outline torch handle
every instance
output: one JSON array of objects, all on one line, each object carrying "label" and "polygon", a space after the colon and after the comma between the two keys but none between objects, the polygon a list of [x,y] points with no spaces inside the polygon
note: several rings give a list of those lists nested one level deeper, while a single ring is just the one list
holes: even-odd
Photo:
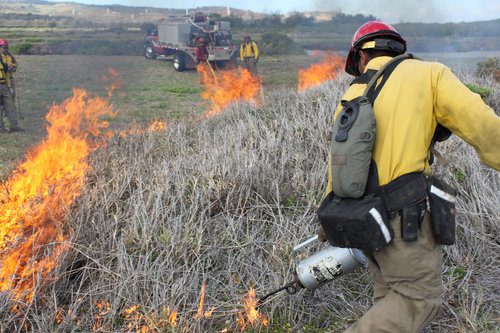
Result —
[{"label": "torch handle", "polygon": [[296,265],[297,263],[297,253],[301,250],[318,241],[318,235],[315,235],[303,242],[295,246],[294,247],[291,254],[293,260]]}]

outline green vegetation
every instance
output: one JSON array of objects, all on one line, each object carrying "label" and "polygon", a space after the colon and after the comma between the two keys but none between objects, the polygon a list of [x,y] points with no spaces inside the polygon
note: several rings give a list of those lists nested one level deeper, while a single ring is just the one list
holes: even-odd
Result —
[{"label": "green vegetation", "polygon": [[198,94],[202,92],[202,89],[199,87],[185,87],[171,86],[167,86],[162,88],[161,87],[161,91],[166,92],[178,94]]},{"label": "green vegetation", "polygon": [[259,47],[262,51],[262,55],[280,55],[299,54],[303,54],[305,53],[304,49],[300,48],[292,39],[287,36],[283,34],[275,33],[266,33],[261,36]]},{"label": "green vegetation", "polygon": [[478,94],[484,99],[489,97],[494,91],[493,89],[476,85],[474,84],[466,84],[467,87],[472,91]]}]

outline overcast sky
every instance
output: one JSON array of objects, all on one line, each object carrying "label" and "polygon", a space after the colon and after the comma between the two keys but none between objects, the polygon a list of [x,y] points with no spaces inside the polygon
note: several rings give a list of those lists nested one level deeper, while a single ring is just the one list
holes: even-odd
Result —
[{"label": "overcast sky", "polygon": [[[228,6],[236,8],[268,13],[285,13],[291,11],[338,10],[348,14],[355,14],[360,13],[366,15],[370,14],[389,23],[408,22],[435,22],[439,23],[469,21],[488,20],[500,18],[500,0],[309,0],[212,0],[144,0],[140,1],[126,0],[79,0],[74,2],[103,5],[110,4],[118,4],[128,6],[146,6],[166,8],[190,8],[206,6]],[[52,0],[68,2],[70,0]]]}]

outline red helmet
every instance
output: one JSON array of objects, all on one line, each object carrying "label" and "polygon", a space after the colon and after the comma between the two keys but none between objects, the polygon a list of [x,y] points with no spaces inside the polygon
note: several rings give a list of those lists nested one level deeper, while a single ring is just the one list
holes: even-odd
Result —
[{"label": "red helmet", "polygon": [[[365,49],[369,48],[377,50],[385,50],[394,52],[396,54],[403,54],[406,50],[406,42],[393,26],[380,21],[369,21],[362,25],[354,34],[352,38],[351,47],[346,61],[345,70],[347,73],[358,77],[360,74],[358,67],[358,51],[361,49]],[[369,41],[374,41],[369,45],[363,45]]]},{"label": "red helmet", "polygon": [[3,46],[8,47],[9,45],[7,40],[5,39],[0,39],[0,46]]}]

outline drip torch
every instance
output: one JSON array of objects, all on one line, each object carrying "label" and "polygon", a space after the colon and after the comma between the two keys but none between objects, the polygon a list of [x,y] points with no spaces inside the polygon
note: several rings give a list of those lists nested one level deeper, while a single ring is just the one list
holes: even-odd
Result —
[{"label": "drip torch", "polygon": [[348,274],[359,267],[367,265],[367,260],[363,253],[357,249],[335,247],[330,245],[306,258],[301,260],[298,259],[298,253],[304,249],[318,241],[318,236],[316,235],[295,246],[292,251],[292,258],[295,266],[296,278],[291,282],[267,294],[259,299],[261,305],[268,298],[273,295],[284,290],[291,295],[296,293],[301,289],[307,289],[311,291],[328,282],[342,275]]}]

